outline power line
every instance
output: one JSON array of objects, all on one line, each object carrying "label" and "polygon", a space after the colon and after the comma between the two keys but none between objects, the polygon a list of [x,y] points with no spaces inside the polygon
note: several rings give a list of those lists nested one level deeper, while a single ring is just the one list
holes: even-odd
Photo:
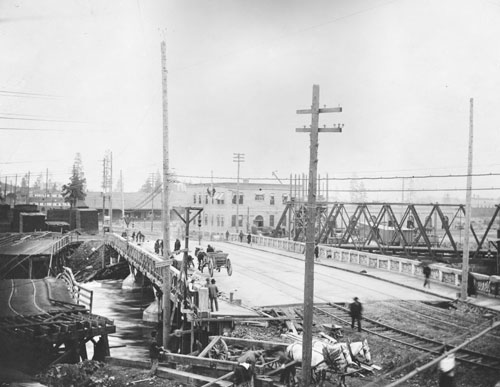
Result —
[{"label": "power line", "polygon": [[61,98],[62,96],[50,94],[40,93],[24,92],[5,90],[0,90],[0,95],[6,96],[8,97],[12,97],[43,98]]},{"label": "power line", "polygon": [[[397,176],[357,177],[335,177],[321,178],[321,181],[339,181],[362,180],[386,180],[409,179],[419,179],[442,178],[460,178],[467,177],[469,174],[448,174],[444,175],[417,175]],[[208,179],[231,180],[235,180],[238,178],[232,177],[201,176],[191,175],[183,175],[177,174],[178,177],[186,178],[199,179]],[[500,176],[500,172],[492,172],[488,173],[478,173],[472,174],[469,176],[476,177],[485,177]],[[274,181],[274,177],[247,177],[246,179],[250,180],[265,181],[265,180]]]},{"label": "power line", "polygon": [[34,131],[53,132],[62,132],[65,130],[61,129],[51,129],[31,128],[24,128],[4,127],[0,127],[0,130],[9,131]]},{"label": "power line", "polygon": [[38,118],[18,117],[12,117],[0,116],[0,119],[5,120],[13,120],[32,121],[36,121],[53,122],[74,123],[86,123],[81,121],[67,120],[56,119],[42,118]]}]

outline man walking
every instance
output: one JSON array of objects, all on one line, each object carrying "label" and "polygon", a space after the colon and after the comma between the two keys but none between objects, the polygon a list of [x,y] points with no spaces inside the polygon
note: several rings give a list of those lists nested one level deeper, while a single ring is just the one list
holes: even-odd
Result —
[{"label": "man walking", "polygon": [[214,312],[214,302],[215,304],[215,311],[218,311],[218,289],[216,285],[214,284],[216,283],[215,279],[212,279],[210,285],[208,286],[209,296],[211,311]]},{"label": "man walking", "polygon": [[359,300],[358,297],[354,297],[354,302],[352,302],[349,306],[351,318],[351,328],[354,329],[355,320],[356,322],[357,320],[358,332],[361,332],[362,307],[362,305]]},{"label": "man walking", "polygon": [[429,266],[425,266],[423,269],[423,273],[425,277],[424,283],[423,286],[425,289],[426,285],[430,290],[430,282],[429,277],[430,279],[431,270]]}]

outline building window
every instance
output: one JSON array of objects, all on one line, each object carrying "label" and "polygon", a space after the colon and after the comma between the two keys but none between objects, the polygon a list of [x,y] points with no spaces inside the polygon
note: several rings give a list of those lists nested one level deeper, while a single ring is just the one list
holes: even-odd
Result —
[{"label": "building window", "polygon": [[204,214],[204,225],[207,226],[208,226],[208,214]]},{"label": "building window", "polygon": [[270,227],[274,227],[274,215],[270,215],[269,220],[269,225]]},{"label": "building window", "polygon": [[193,195],[194,197],[193,203],[196,204],[197,200],[197,195],[195,194]]},{"label": "building window", "polygon": [[262,228],[264,225],[264,220],[262,216],[261,215],[257,215],[254,220],[254,225],[260,228]]},{"label": "building window", "polygon": [[220,217],[218,214],[216,217],[216,221],[217,227],[220,227]]},{"label": "building window", "polygon": [[274,195],[270,195],[270,205],[275,205],[275,199]]},{"label": "building window", "polygon": [[232,215],[231,218],[231,225],[232,227],[236,227],[236,215]]},{"label": "building window", "polygon": [[[240,194],[239,197],[239,204],[243,204],[243,194]],[[236,199],[237,195],[235,194],[233,194],[232,201],[233,204],[236,204]]]},{"label": "building window", "polygon": [[239,227],[242,227],[243,225],[243,215],[239,215]]},{"label": "building window", "polygon": [[289,201],[289,195],[287,194],[283,194],[282,199],[282,203],[285,204]]},{"label": "building window", "polygon": [[222,214],[220,217],[220,226],[223,227],[224,227],[224,217]]},{"label": "building window", "polygon": [[201,204],[202,202],[202,197],[200,193],[198,196],[198,203]]},{"label": "building window", "polygon": [[205,204],[209,204],[209,198],[208,200],[209,196],[207,195],[205,195]]},{"label": "building window", "polygon": [[255,197],[255,201],[264,201],[264,194],[256,194]]}]

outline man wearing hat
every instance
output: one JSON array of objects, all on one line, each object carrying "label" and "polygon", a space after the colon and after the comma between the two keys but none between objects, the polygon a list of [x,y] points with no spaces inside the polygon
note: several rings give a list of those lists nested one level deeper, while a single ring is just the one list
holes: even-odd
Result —
[{"label": "man wearing hat", "polygon": [[358,332],[361,332],[361,327],[362,309],[362,305],[359,300],[358,297],[354,297],[354,302],[353,302],[349,305],[351,320],[351,328],[354,329],[354,324],[356,320],[357,322],[358,328]]}]

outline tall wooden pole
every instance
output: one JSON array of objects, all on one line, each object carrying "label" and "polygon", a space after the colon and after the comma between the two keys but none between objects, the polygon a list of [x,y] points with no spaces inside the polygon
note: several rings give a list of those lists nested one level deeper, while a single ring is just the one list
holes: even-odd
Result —
[{"label": "tall wooden pole", "polygon": [[45,192],[44,205],[45,203],[46,210],[47,212],[47,207],[48,207],[47,203],[48,193],[48,168],[46,168],[46,177]]},{"label": "tall wooden pole", "polygon": [[121,200],[122,219],[123,222],[125,219],[124,200],[124,190],[123,177],[122,170],[120,170],[120,182]]},{"label": "tall wooden pole", "polygon": [[[168,124],[168,110],[167,85],[166,42],[162,40],[161,47],[162,88],[162,92],[163,132],[163,188],[162,215],[163,237],[163,258],[169,260],[171,252],[170,249],[170,235],[169,188],[169,147]],[[162,289],[163,295],[162,299],[163,319],[163,346],[167,348],[171,326],[171,306],[170,302],[171,286],[171,282],[170,263],[165,268]]]},{"label": "tall wooden pole", "polygon": [[110,216],[109,231],[112,232],[113,230],[112,226],[113,218],[113,205],[112,201],[113,187],[112,179],[113,173],[113,160],[112,153],[110,150],[109,155],[109,206],[109,218]]},{"label": "tall wooden pole", "polygon": [[27,189],[26,204],[29,204],[30,185],[30,171],[28,171],[27,185]]},{"label": "tall wooden pole", "polygon": [[311,381],[312,336],[313,309],[314,297],[314,255],[316,228],[316,201],[317,179],[318,149],[318,132],[341,132],[341,128],[318,128],[319,118],[319,113],[338,112],[342,111],[341,108],[319,108],[319,85],[313,85],[313,92],[311,109],[305,110],[298,110],[297,114],[311,114],[311,127],[297,129],[298,132],[310,132],[310,153],[308,183],[307,219],[306,232],[305,270],[304,279],[304,305],[303,330],[302,377],[304,386],[309,386]]},{"label": "tall wooden pole", "polygon": [[14,192],[14,206],[16,205],[17,199],[17,174],[15,175]]},{"label": "tall wooden pole", "polygon": [[470,102],[469,138],[468,151],[467,187],[466,194],[466,212],[464,240],[463,254],[462,271],[461,294],[461,300],[465,301],[467,297],[469,264],[469,241],[470,231],[471,209],[472,183],[473,149],[473,99],[471,97]]}]

